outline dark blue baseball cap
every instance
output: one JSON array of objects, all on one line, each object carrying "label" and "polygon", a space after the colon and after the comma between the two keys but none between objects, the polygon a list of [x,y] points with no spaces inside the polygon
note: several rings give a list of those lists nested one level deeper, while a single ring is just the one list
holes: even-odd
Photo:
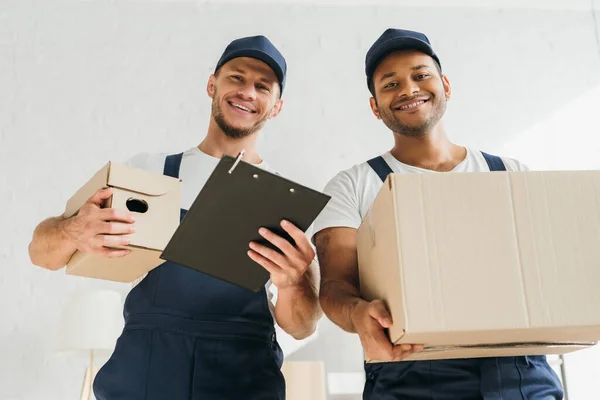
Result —
[{"label": "dark blue baseball cap", "polygon": [[248,57],[257,59],[267,64],[274,72],[280,84],[280,95],[282,94],[285,84],[287,68],[286,62],[283,56],[271,42],[265,36],[258,36],[246,37],[234,40],[227,47],[216,65],[215,72],[226,63],[234,58],[243,57]]},{"label": "dark blue baseball cap", "polygon": [[390,28],[385,31],[375,42],[367,52],[365,63],[365,70],[367,78],[367,83],[370,87],[372,76],[380,62],[388,55],[393,52],[401,50],[416,50],[424,53],[432,57],[441,68],[441,64],[439,59],[432,47],[429,40],[425,34],[414,31]]}]

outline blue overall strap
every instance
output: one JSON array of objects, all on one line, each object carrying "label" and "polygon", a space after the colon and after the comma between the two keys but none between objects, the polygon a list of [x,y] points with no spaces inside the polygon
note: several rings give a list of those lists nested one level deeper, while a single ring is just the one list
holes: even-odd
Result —
[{"label": "blue overall strap", "polygon": [[382,155],[367,161],[371,167],[377,174],[384,183],[387,178],[387,176],[393,172],[393,171],[383,158]]},{"label": "blue overall strap", "polygon": [[506,168],[501,158],[497,156],[491,155],[484,152],[480,152],[483,156],[489,167],[490,171],[506,171]]},{"label": "blue overall strap", "polygon": [[182,160],[183,152],[178,154],[168,155],[165,160],[163,174],[175,178],[179,178],[180,165]]}]

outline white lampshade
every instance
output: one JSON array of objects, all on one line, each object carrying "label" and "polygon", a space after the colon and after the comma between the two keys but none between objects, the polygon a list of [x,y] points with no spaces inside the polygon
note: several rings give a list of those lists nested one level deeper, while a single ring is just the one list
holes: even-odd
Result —
[{"label": "white lampshade", "polygon": [[93,290],[79,293],[71,297],[63,309],[58,333],[57,346],[59,352],[77,353],[88,356],[92,350],[99,355],[110,354],[114,348],[116,340],[120,335],[124,326],[123,313],[123,304],[121,295],[117,292],[109,290]]}]

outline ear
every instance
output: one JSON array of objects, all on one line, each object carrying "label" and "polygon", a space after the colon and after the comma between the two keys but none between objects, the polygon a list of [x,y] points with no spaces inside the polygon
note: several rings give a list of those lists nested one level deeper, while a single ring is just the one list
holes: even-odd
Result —
[{"label": "ear", "polygon": [[442,78],[446,100],[450,100],[452,92],[452,91],[449,79],[448,78],[446,75],[443,75]]},{"label": "ear", "polygon": [[208,80],[207,84],[207,88],[206,88],[208,96],[213,99],[215,92],[216,76],[213,74],[211,74]]},{"label": "ear", "polygon": [[375,98],[371,96],[370,101],[370,106],[375,117],[380,120],[381,118],[378,108],[377,102]]},{"label": "ear", "polygon": [[283,106],[283,101],[282,99],[278,99],[273,107],[273,108],[268,118],[269,119],[275,118],[275,117],[279,115]]}]

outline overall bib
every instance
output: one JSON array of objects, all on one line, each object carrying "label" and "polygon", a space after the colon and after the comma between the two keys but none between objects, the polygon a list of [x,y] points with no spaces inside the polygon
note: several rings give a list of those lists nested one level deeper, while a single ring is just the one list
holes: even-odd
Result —
[{"label": "overall bib", "polygon": [[[283,360],[283,354],[276,340],[273,318],[269,306],[265,287],[256,293],[171,262],[165,262],[151,271],[127,296],[124,309],[125,327],[108,362],[100,369],[94,382],[94,393],[98,400],[285,400],[285,382],[280,370]],[[164,167],[164,174],[178,179],[182,154],[167,156]],[[181,220],[187,211],[181,209]]]},{"label": "overall bib", "polygon": [[[421,361],[408,361],[384,363],[365,363],[366,382],[363,394],[363,400],[483,400],[557,400],[563,398],[563,392],[559,379],[547,362],[545,356],[528,356],[526,357],[500,357],[465,359]],[[383,182],[392,171],[383,158],[378,157],[369,161],[370,165]],[[491,171],[506,171],[505,166],[500,157],[482,153]]]}]

